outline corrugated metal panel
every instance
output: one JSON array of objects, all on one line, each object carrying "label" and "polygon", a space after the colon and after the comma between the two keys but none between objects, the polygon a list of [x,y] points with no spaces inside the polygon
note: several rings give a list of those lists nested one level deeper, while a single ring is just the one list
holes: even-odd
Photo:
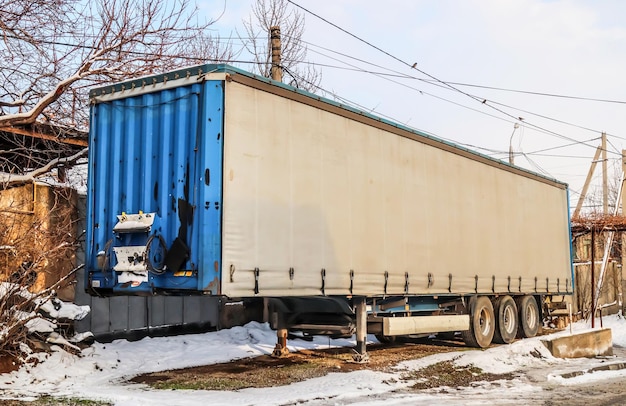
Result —
[{"label": "corrugated metal panel", "polygon": [[[163,296],[153,297],[146,297],[142,296],[122,298],[91,296],[84,291],[85,271],[80,269],[76,274],[77,282],[75,296],[75,303],[81,305],[89,305],[91,310],[85,319],[74,322],[74,327],[77,332],[91,331],[96,337],[110,337],[130,335],[135,331],[144,333],[150,329],[172,326],[165,321],[180,321],[177,325],[184,328],[190,324],[218,327],[219,321],[220,301],[218,297],[204,296],[195,296],[180,298]],[[77,264],[84,263],[84,240],[76,253],[76,260]],[[83,230],[85,225],[84,210],[85,202],[84,198],[78,202],[82,223],[79,227]]]},{"label": "corrugated metal panel", "polygon": [[[138,290],[157,288],[184,290],[202,290],[217,294],[219,287],[221,196],[223,86],[221,81],[210,81],[99,103],[92,107],[92,126],[90,132],[90,156],[88,220],[87,228],[88,260],[87,267],[102,288],[111,288],[117,284],[112,271],[97,272],[95,254],[117,244],[112,230],[120,213],[157,213],[154,233],[163,236],[168,249],[178,237],[189,249],[189,258],[181,265],[181,270],[192,271],[177,277],[168,271],[165,275],[150,274],[150,286],[141,286]],[[109,254],[111,267],[115,256]]]},{"label": "corrugated metal panel", "polygon": [[564,290],[570,274],[567,192],[561,185],[521,176],[460,154],[383,130],[321,109],[234,82],[228,82],[226,87],[224,170],[223,292],[231,297],[269,296],[422,294],[519,292],[519,277],[522,277],[521,292],[557,292],[557,284]]}]

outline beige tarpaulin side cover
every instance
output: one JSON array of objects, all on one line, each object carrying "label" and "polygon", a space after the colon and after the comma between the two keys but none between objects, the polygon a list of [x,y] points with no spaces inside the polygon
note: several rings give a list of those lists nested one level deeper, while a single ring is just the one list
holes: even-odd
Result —
[{"label": "beige tarpaulin side cover", "polygon": [[533,176],[445,144],[407,138],[409,132],[381,124],[374,126],[367,119],[357,120],[337,107],[313,100],[306,103],[228,80],[225,84],[222,293],[232,297],[265,296],[424,294],[521,292],[571,292],[567,190],[563,184]]}]

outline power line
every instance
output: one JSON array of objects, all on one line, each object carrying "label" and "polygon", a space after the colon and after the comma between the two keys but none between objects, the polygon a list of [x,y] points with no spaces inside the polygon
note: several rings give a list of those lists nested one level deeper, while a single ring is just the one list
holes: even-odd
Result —
[{"label": "power line", "polygon": [[[519,108],[490,100],[493,103],[539,117],[595,133],[599,133],[601,131],[575,124],[562,120],[543,115]],[[448,88],[424,79],[418,78],[408,75],[401,74],[391,70],[389,71],[397,73],[392,75],[382,72],[374,72],[362,70],[362,72],[371,74],[383,78],[387,76],[392,76],[400,78],[414,79],[427,82],[443,88]],[[449,100],[415,88],[393,80],[387,79],[392,82],[411,89],[419,91],[420,93],[435,97],[474,111],[483,114],[496,118],[500,118],[490,114],[474,109],[468,107]],[[330,52],[334,52],[346,57],[365,63],[385,69],[379,65],[346,55],[335,51],[329,50]],[[352,67],[356,66],[349,63],[313,50],[314,52]],[[556,134],[552,132],[544,130],[537,130],[540,132]],[[622,138],[618,136],[610,135],[617,138]],[[478,98],[478,96],[474,96],[473,97]]]},{"label": "power line", "polygon": [[[380,72],[363,69],[336,58],[330,56],[321,52],[310,49],[308,50],[325,57],[339,62],[349,66],[347,67],[308,62],[302,62],[319,66],[359,72],[383,77],[392,77],[417,80],[450,90],[449,87],[442,86],[434,81],[401,73],[392,69],[384,67],[373,62],[368,61],[306,41],[301,41],[307,44],[342,56],[357,61],[386,70],[388,72]],[[596,133],[602,131],[589,128],[584,126],[561,120],[515,107],[489,100],[491,102],[496,104],[549,120],[557,122],[577,128]],[[584,100],[605,101],[619,103],[626,103],[621,101],[612,101],[604,99],[597,99],[573,96],[555,95],[564,98],[568,98]],[[477,88],[500,89],[493,87],[467,84],[458,82],[446,82],[453,84],[477,87]],[[543,95],[551,95],[548,93],[542,93],[526,91],[518,91],[524,93]],[[626,138],[614,134],[606,133],[606,135],[615,138],[626,140]],[[478,110],[474,111],[488,115],[488,114]],[[479,96],[473,96],[476,98],[481,99]],[[393,82],[399,84],[398,82]]]},{"label": "power line", "polygon": [[[421,95],[427,95],[458,106],[463,108],[501,120],[506,121],[511,123],[516,121],[510,121],[501,117],[496,116],[453,101],[445,98],[413,87],[389,78],[388,75],[375,73],[376,72],[366,72],[368,73],[412,90],[418,91]],[[565,139],[575,141],[576,144],[585,144],[585,141],[578,141],[568,137],[562,136],[560,134],[538,127],[540,128],[535,128],[536,131],[555,136],[565,137]],[[358,69],[356,66],[349,63],[319,52],[313,51],[330,59],[332,59]],[[367,62],[358,58],[355,58],[345,54],[338,53],[349,58],[366,63]],[[419,79],[409,75],[398,75],[398,77]],[[561,120],[554,119],[554,120],[565,124],[569,124]],[[584,128],[573,124],[569,125]],[[599,132],[590,129],[586,129],[590,131]],[[375,66],[380,67],[380,66],[370,63]],[[339,53],[334,51],[330,50],[332,52]],[[534,114],[529,112],[528,112],[530,114]]]},{"label": "power line", "polygon": [[[457,88],[418,68],[416,63],[411,64],[397,57],[377,46],[365,40],[311,11],[303,7],[291,0],[287,0],[288,2],[339,30],[356,39],[399,62],[411,68],[432,79],[438,83],[485,105],[509,117],[515,121],[522,121],[522,117],[517,117],[507,112],[488,103],[486,99],[482,99],[465,92]],[[525,121],[526,126],[541,130],[560,138],[572,141],[578,141],[570,137],[565,136],[532,123]],[[593,146],[579,142],[592,148],[596,148]]]},{"label": "power line", "polygon": [[[434,79],[431,81],[396,72],[398,77],[415,79],[440,86],[439,84],[443,84],[445,88],[457,91],[476,100],[480,100],[481,98],[461,91],[448,84],[457,82],[444,82],[416,68],[415,64],[409,66]],[[171,55],[171,57],[183,60],[195,61],[204,60],[204,61],[249,64],[260,64],[259,62],[239,60],[212,58],[202,58],[179,55]],[[408,66],[410,65],[378,47],[364,40],[336,25],[289,0],[289,2],[301,8],[346,33]],[[396,81],[390,80],[394,83],[410,88],[419,92],[473,111],[498,119],[502,118],[463,105],[433,94],[409,86]],[[598,132],[592,129],[563,121],[515,107],[489,100],[489,102],[537,116],[543,118],[590,131]],[[87,49],[98,49],[93,46],[56,41],[46,40],[41,40],[41,43],[52,45],[66,46]],[[351,66],[355,69],[367,73],[376,75],[382,78],[390,75],[387,73],[382,73],[368,72],[348,63],[318,52],[317,53],[326,57]],[[573,141],[573,139],[527,122],[526,123],[530,126],[541,132],[560,137]],[[322,47],[321,48],[361,62],[371,64],[371,63],[345,54]],[[149,53],[136,51],[125,51],[126,53],[141,56],[150,55]],[[490,106],[500,112],[516,120],[514,116],[497,108]],[[5,36],[14,39],[20,39],[9,34]],[[611,135],[612,137],[621,138],[620,136]],[[483,104],[488,104],[484,102],[487,99],[483,99]],[[387,69],[381,66],[374,65],[382,68]],[[485,87],[476,85],[474,87]]]},{"label": "power line", "polygon": [[[472,84],[457,82],[447,82],[457,86],[461,86],[479,88],[508,92],[527,94],[532,95],[567,99],[589,101],[607,103],[622,104],[626,104],[626,101],[610,99],[596,98],[579,96],[567,95],[551,93],[531,91],[522,90],[516,89],[512,89],[497,87],[482,85]],[[426,78],[421,80],[428,81]]]},{"label": "power line", "polygon": [[[349,63],[319,52],[313,51],[330,59],[332,59],[352,67],[358,71],[368,73],[412,90],[418,91],[421,95],[426,95],[445,101],[463,108],[501,120],[512,122],[503,118],[478,110],[453,101],[405,84],[389,78],[387,74],[383,73],[362,70]],[[540,117],[596,133],[600,132],[600,131],[581,126],[545,116],[527,111],[522,109],[517,109],[526,113],[536,115]],[[567,145],[583,144],[588,146],[585,141],[580,141],[568,137],[564,138],[575,142]],[[551,131],[540,129],[535,129],[536,131],[552,135],[561,135]],[[418,79],[411,76],[403,75],[392,75],[399,77]],[[366,62],[365,61],[342,54],[343,55],[356,60]],[[517,108],[501,104],[505,106],[513,109]],[[591,140],[599,139],[599,137],[598,137]],[[475,148],[477,146],[470,146]],[[370,63],[375,66],[377,65]]]},{"label": "power line", "polygon": [[[318,52],[319,54],[351,66],[356,70],[366,73],[373,74],[389,81],[430,96],[485,115],[501,120],[508,121],[502,118],[461,104],[390,79],[386,76],[393,76],[388,73],[366,71],[348,63]],[[478,97],[461,91],[438,79],[416,68],[415,64],[409,66],[434,79],[431,81],[404,74],[397,73],[397,78],[410,78],[423,81],[452,90],[459,92],[476,100],[481,100]],[[223,62],[247,64],[258,64],[259,62],[242,60],[202,58],[179,55],[170,57],[184,60],[197,61],[202,60],[216,62]],[[395,59],[408,66],[409,64],[405,62],[376,46],[364,40],[321,17],[288,0],[291,3],[314,15],[326,22]],[[589,146],[585,141],[578,141],[535,125],[527,123],[537,131],[569,140],[574,141],[574,144],[567,145],[581,144]],[[92,46],[57,41],[43,40],[41,42],[47,44],[51,44],[88,49],[96,49]],[[510,108],[515,109],[544,118],[571,125],[590,131],[594,130],[559,120],[495,102],[491,102]],[[332,50],[328,50],[330,51],[355,60],[365,63],[372,63]],[[149,55],[145,52],[131,51],[125,51],[126,53],[140,55]],[[319,89],[334,96],[339,99],[348,100],[342,98],[331,92],[321,88]],[[514,119],[515,117],[497,108],[496,110]],[[18,38],[7,34],[9,38],[20,39]],[[389,71],[393,72],[395,71],[382,67],[380,67]],[[358,105],[353,102],[348,102],[354,105]],[[359,107],[368,110],[370,110],[361,106]],[[319,47],[323,49],[328,48]],[[431,83],[434,81],[438,83]]]},{"label": "power line", "polygon": [[[443,81],[446,83],[457,86],[462,86],[509,92],[526,94],[549,97],[577,100],[592,101],[596,102],[622,104],[626,104],[626,101],[621,100],[597,98],[580,96],[567,95],[551,93],[513,89],[491,86],[451,81]],[[387,70],[394,73],[379,72],[379,74],[417,80],[428,83],[438,83],[441,81],[431,79],[419,78],[406,74],[401,73],[391,69],[383,67],[372,62],[363,60],[313,43],[302,40],[302,42],[336,54]],[[342,67],[335,67],[340,69]]]}]

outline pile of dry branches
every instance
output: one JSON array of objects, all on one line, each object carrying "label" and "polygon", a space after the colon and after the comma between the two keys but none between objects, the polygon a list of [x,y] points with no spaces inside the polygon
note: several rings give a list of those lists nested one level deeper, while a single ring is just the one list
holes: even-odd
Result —
[{"label": "pile of dry branches", "polygon": [[82,336],[76,340],[71,328],[72,321],[83,318],[89,311],[88,306],[78,306],[61,301],[56,296],[56,288],[66,283],[73,275],[76,270],[72,270],[67,276],[49,288],[33,294],[24,286],[30,282],[27,275],[16,283],[6,282],[0,282],[0,357],[8,357],[18,363],[28,358],[34,350],[49,350],[52,345],[59,345],[68,351],[76,353],[80,351],[79,347],[69,341],[77,342],[82,341]]},{"label": "pile of dry branches", "polygon": [[580,216],[573,217],[571,220],[572,228],[574,230],[590,230],[592,227],[596,230],[622,230],[626,229],[626,216],[618,215],[595,213],[591,213]]}]

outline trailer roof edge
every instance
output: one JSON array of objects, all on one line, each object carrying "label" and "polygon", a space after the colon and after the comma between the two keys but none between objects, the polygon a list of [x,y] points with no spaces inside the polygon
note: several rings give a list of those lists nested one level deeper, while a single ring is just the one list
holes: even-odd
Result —
[{"label": "trailer roof edge", "polygon": [[90,103],[96,104],[158,91],[208,80],[235,81],[261,90],[266,91],[350,118],[438,148],[523,176],[563,189],[567,189],[569,185],[558,180],[508,163],[424,132],[380,117],[345,104],[340,103],[277,81],[254,74],[227,64],[205,64],[191,66],[161,74],[145,76],[130,80],[92,89],[89,93]]}]

